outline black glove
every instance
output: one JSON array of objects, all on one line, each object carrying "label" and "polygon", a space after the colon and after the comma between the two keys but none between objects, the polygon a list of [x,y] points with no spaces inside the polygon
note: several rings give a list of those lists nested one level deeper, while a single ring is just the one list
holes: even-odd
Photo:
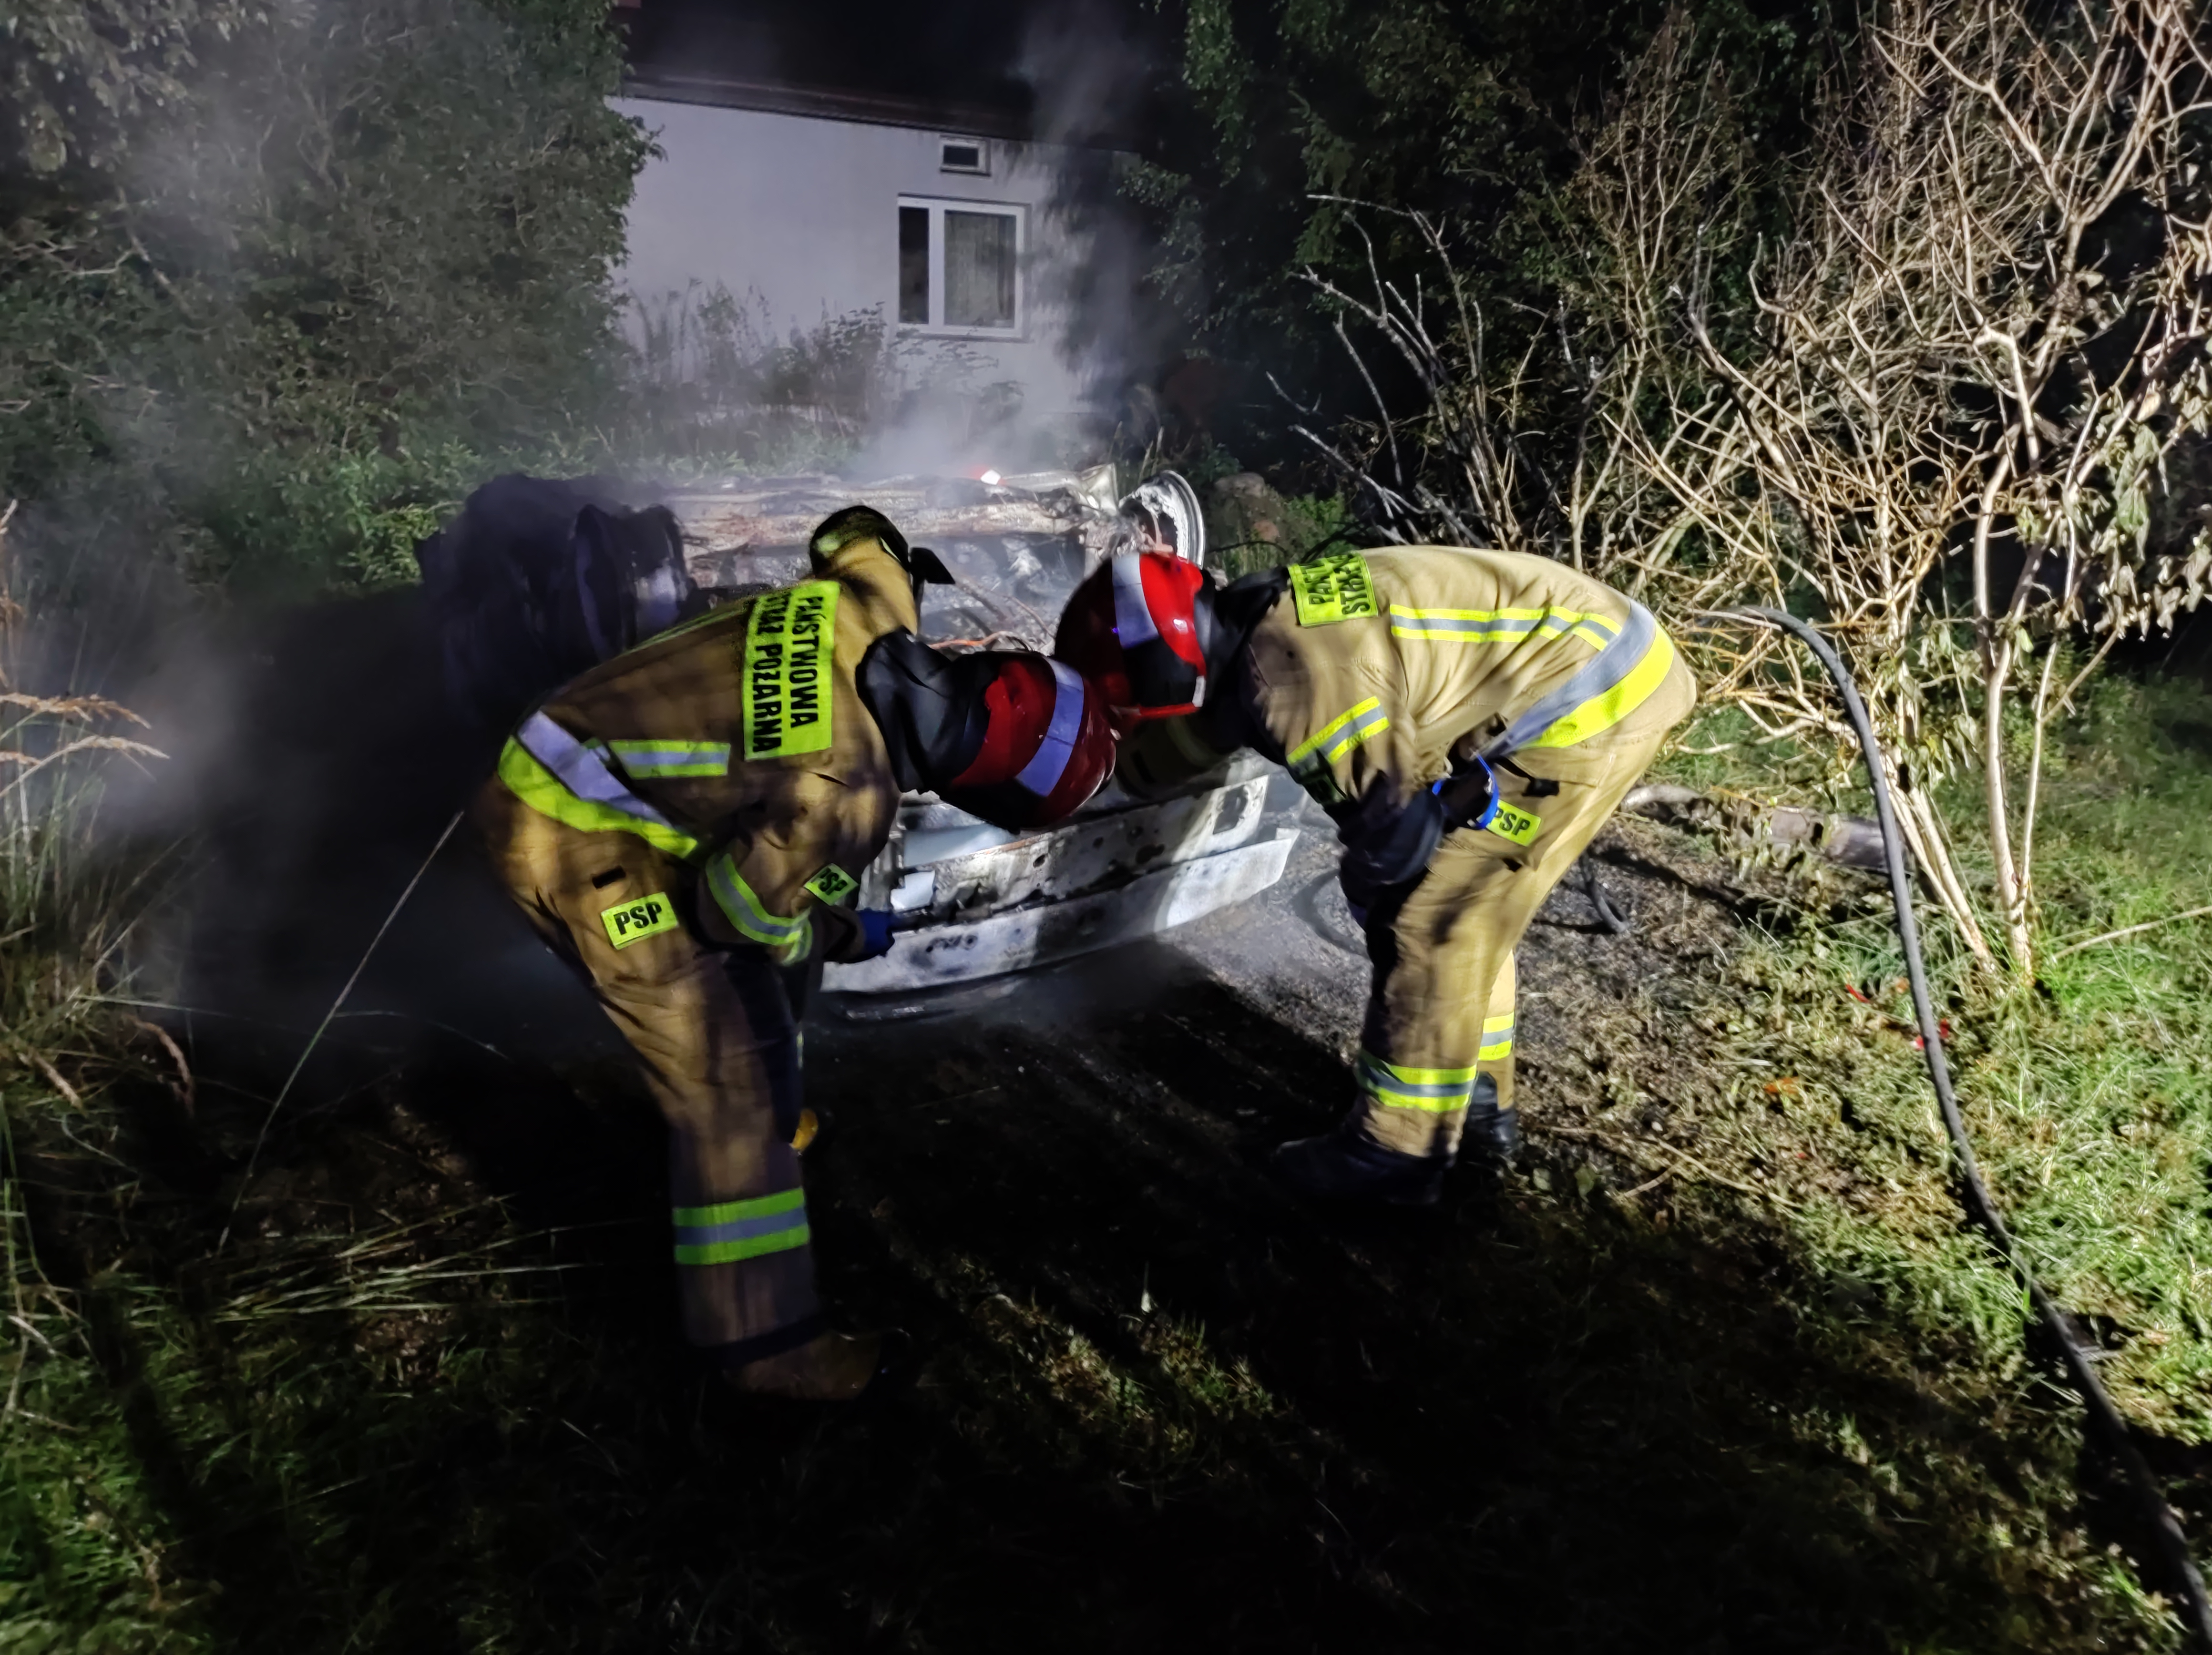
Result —
[{"label": "black glove", "polygon": [[1358,910],[1372,907],[1381,890],[1413,880],[1422,872],[1445,829],[1444,806],[1434,793],[1424,790],[1401,806],[1389,798],[1386,789],[1379,788],[1359,804],[1339,817],[1340,837],[1346,847],[1340,866],[1340,878],[1348,902]]},{"label": "black glove", "polygon": [[1432,785],[1431,794],[1438,799],[1446,830],[1487,826],[1499,800],[1499,787],[1490,765],[1478,755],[1455,766],[1452,773]]}]

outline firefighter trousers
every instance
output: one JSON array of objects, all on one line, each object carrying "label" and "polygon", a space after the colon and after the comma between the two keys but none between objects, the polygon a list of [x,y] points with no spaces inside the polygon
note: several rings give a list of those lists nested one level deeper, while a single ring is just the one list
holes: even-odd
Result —
[{"label": "firefighter trousers", "polygon": [[1695,699],[1694,680],[1679,657],[1652,695],[1617,724],[1572,749],[1523,750],[1512,757],[1525,776],[1501,767],[1497,773],[1504,803],[1537,819],[1537,831],[1525,845],[1488,828],[1462,828],[1446,834],[1421,876],[1386,894],[1369,914],[1367,935],[1373,973],[1357,1067],[1358,1097],[1350,1125],[1366,1140],[1389,1149],[1429,1158],[1455,1155],[1471,1104],[1494,1101],[1502,1109],[1514,1106],[1515,948],[1538,909],[1652,761],[1668,732],[1687,715]]},{"label": "firefighter trousers", "polygon": [[586,978],[599,1003],[634,1049],[669,1132],[669,1185],[682,1320],[688,1337],[731,1366],[796,1347],[821,1330],[799,1158],[788,1143],[799,1118],[799,1054],[796,1024],[782,975],[763,949],[711,948],[695,937],[687,912],[693,874],[684,864],[626,832],[582,832],[532,809],[495,779],[479,792],[471,813],[497,873],[539,934]]}]

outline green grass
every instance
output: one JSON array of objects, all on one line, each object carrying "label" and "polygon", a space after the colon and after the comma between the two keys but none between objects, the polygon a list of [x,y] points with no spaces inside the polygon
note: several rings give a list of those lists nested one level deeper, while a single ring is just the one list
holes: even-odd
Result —
[{"label": "green grass", "polygon": [[[858,1650],[1529,1647],[1739,1650],[2174,1650],[2179,1638],[2119,1549],[2126,1527],[2079,1452],[2078,1410],[2030,1352],[2018,1292],[1960,1220],[1904,1009],[1882,891],[1848,876],[1752,870],[1765,920],[1534,1056],[1533,1175],[1425,1219],[1319,1224],[1240,1162],[1250,1125],[1320,1125],[1341,1100],[1334,1058],[1220,992],[1192,986],[1160,1010],[1097,1009],[1050,1028],[914,1024],[810,1042],[810,1085],[842,1127],[811,1178],[829,1285],[857,1319],[907,1325],[931,1355],[915,1388],[842,1421],[748,1406],[716,1388],[673,1343],[657,1228],[659,1147],[623,1081],[443,1058],[324,1077],[275,1137],[233,1240],[216,1245],[264,1101],[201,1078],[190,1103],[166,1053],[125,1022],[68,938],[115,902],[64,833],[15,840],[9,876],[42,918],[5,946],[8,1310],[0,1377],[0,1651]],[[2057,1294],[2097,1332],[2121,1408],[2157,1436],[2203,1553],[2211,1540],[2186,1446],[2212,1440],[2205,1170],[2212,1149],[2212,924],[2189,922],[2051,961],[2041,993],[1997,993],[1935,938],[1966,1112],[2000,1197]],[[2212,695],[2112,680],[2056,758],[2044,832],[2045,925],[2059,942],[2203,905],[2212,856]],[[1672,762],[1706,785],[1810,797],[1812,758],[1744,748]],[[1695,871],[1719,853],[1677,837],[1661,847]],[[82,1094],[64,1101],[34,1055]]]},{"label": "green grass", "polygon": [[[2193,1444],[2212,1436],[2212,1204],[2206,1184],[2212,1153],[2212,922],[2188,920],[2063,955],[2065,944],[2212,903],[2212,695],[2188,682],[2142,685],[2108,678],[2052,755],[2037,849],[2044,958],[2036,990],[2017,993],[1972,974],[1940,918],[1929,925],[1954,1027],[1953,1061],[1965,1110],[1995,1192],[2049,1286],[2076,1313],[2094,1318],[2111,1352],[2100,1369],[2134,1420]],[[1822,1266],[1869,1282],[1974,1333],[1990,1349],[2019,1345],[2020,1294],[1974,1238],[1959,1234],[1943,1175],[1939,1121],[1910,1032],[1902,961],[1885,901],[1862,902],[1859,914],[1765,941],[1741,960],[1740,993],[1714,1017],[1721,1050],[1735,1068],[1741,1155],[1798,1155],[1836,1170],[1833,1190],[1808,1190],[1798,1223]],[[1973,798],[1947,800],[1973,876]],[[1757,788],[1777,779],[1745,763],[1737,773]]]}]

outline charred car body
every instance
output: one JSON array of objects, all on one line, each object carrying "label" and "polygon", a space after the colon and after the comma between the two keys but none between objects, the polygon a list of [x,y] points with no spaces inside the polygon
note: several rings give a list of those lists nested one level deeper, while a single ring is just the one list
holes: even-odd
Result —
[{"label": "charred car body", "polygon": [[[538,694],[690,613],[808,578],[807,538],[835,510],[862,500],[887,515],[917,548],[927,547],[951,580],[921,589],[924,641],[958,650],[1014,646],[1049,652],[1055,617],[1079,579],[1132,533],[1131,502],[1115,500],[1109,467],[1097,471],[1000,479],[896,478],[858,487],[811,476],[657,492],[638,510],[638,491],[597,480],[561,484],[517,477],[490,483],[417,552],[431,611],[447,618],[443,646],[448,684],[484,734],[502,733]],[[1137,800],[1110,781],[1077,815],[1051,830],[1017,836],[925,792],[906,795],[886,848],[862,874],[858,906],[892,912],[901,943],[878,960],[826,967],[824,989],[853,995],[898,994],[1012,972],[1160,932],[1260,894],[1280,878],[1299,830],[1290,823],[1304,795],[1255,756],[1243,754],[1170,797]],[[1130,499],[1175,519],[1172,542],[1194,558],[1204,550],[1195,500],[1180,479],[1160,479]]]},{"label": "charred car body", "polygon": [[[833,992],[899,993],[1013,971],[1160,932],[1260,894],[1280,878],[1299,831],[1288,821],[1304,796],[1255,756],[1243,754],[1170,799],[1137,801],[1111,782],[1066,824],[1018,838],[927,794],[908,794],[887,847],[863,876],[860,905],[892,910],[903,940],[888,956],[858,966],[829,966],[823,986]],[[806,535],[830,510],[863,498],[937,555],[954,584],[924,587],[921,610],[925,640],[940,647],[1012,643],[1049,652],[1057,614],[1077,583],[1117,545],[1130,526],[1113,494],[1110,467],[1095,472],[993,479],[895,478],[855,489],[807,477],[663,496],[683,528],[690,574],[704,591],[734,597],[805,578]]]}]

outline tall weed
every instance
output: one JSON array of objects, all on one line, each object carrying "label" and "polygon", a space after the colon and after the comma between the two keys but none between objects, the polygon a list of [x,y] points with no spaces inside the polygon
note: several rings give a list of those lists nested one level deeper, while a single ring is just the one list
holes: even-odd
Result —
[{"label": "tall weed", "polygon": [[8,1345],[0,1354],[0,1648],[149,1650],[171,1646],[159,1612],[164,1593],[158,1551],[133,1517],[146,1499],[122,1420],[104,1398],[77,1297],[51,1274],[30,1228],[33,1205],[51,1197],[52,1168],[33,1145],[54,1137],[88,1148],[83,1134],[100,1135],[100,1081],[130,1038],[106,996],[149,870],[105,864],[94,837],[105,776],[112,765],[160,760],[133,712],[95,694],[55,693],[38,682],[26,611],[9,588],[4,517],[0,517],[0,1252],[5,1255]]}]

